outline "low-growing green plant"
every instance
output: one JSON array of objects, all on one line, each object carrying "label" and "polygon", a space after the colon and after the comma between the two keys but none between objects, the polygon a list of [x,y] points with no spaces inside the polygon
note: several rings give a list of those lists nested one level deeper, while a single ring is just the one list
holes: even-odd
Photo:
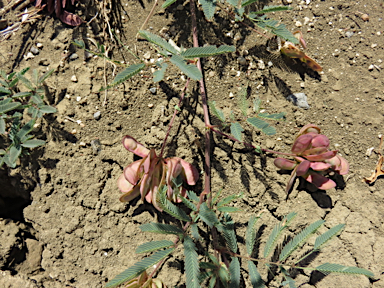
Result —
[{"label": "low-growing green plant", "polygon": [[[0,136],[1,134],[0,143],[1,147],[0,152],[0,167],[5,163],[8,167],[15,168],[17,159],[24,153],[27,153],[25,148],[34,148],[45,144],[45,140],[33,139],[32,130],[37,119],[43,117],[43,115],[56,112],[56,108],[48,105],[44,102],[44,81],[53,73],[53,69],[40,76],[35,68],[32,72],[32,78],[30,81],[25,75],[29,67],[17,73],[15,72],[7,75],[4,71],[0,70],[0,75],[3,79],[0,79]],[[26,109],[31,118],[27,123],[23,123],[24,117],[24,111]],[[18,86],[17,83],[21,83],[25,91],[21,91]]]}]

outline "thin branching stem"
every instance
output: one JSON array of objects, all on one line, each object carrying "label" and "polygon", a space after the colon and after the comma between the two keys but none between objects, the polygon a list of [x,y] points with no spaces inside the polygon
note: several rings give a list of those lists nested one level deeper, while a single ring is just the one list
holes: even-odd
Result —
[{"label": "thin branching stem", "polygon": [[[162,145],[161,151],[159,157],[161,158],[163,155],[167,140],[168,137],[171,129],[173,125],[175,118],[179,111],[176,107],[175,107],[173,116],[169,124],[167,132]],[[186,90],[189,84],[190,79],[188,77],[188,79],[183,89],[183,91],[180,97],[179,102],[177,106],[180,107],[185,95]]]}]

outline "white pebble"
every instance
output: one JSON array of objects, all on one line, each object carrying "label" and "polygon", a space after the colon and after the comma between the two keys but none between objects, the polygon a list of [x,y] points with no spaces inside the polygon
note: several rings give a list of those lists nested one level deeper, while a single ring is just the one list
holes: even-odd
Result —
[{"label": "white pebble", "polygon": [[36,47],[38,48],[42,48],[43,46],[43,44],[41,43],[36,43]]},{"label": "white pebble", "polygon": [[299,21],[296,21],[295,24],[296,27],[302,27],[303,24]]},{"label": "white pebble", "polygon": [[81,96],[77,96],[76,99],[77,103],[78,102],[81,100]]},{"label": "white pebble", "polygon": [[28,52],[26,56],[24,54],[24,58],[25,60],[32,59],[35,57],[31,52]]},{"label": "white pebble", "polygon": [[76,76],[77,75],[73,75],[71,78],[71,81],[74,82],[78,82],[78,80]]},{"label": "white pebble", "polygon": [[234,96],[234,95],[231,91],[229,94],[229,98],[233,98]]},{"label": "white pebble", "polygon": [[86,143],[85,142],[81,142],[80,141],[79,146],[85,147],[86,145]]}]

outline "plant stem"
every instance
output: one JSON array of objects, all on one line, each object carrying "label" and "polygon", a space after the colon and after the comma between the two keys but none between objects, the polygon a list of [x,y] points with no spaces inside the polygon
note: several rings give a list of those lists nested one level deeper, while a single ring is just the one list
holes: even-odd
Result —
[{"label": "plant stem", "polygon": [[[179,111],[175,108],[173,116],[169,124],[167,132],[162,145],[161,151],[159,157],[161,158],[163,155],[165,147],[169,134],[174,122],[174,120],[176,116]],[[189,84],[190,79],[188,77],[188,79],[184,87],[177,106],[180,107],[185,95],[186,90]]]}]

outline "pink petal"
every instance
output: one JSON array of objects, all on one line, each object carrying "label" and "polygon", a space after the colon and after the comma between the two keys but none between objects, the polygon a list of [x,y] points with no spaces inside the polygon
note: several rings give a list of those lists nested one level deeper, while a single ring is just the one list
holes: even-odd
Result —
[{"label": "pink petal", "polygon": [[336,183],[333,180],[329,179],[322,175],[316,172],[310,171],[309,170],[309,175],[306,177],[305,178],[307,181],[315,185],[318,189],[325,190],[330,189],[336,187]]},{"label": "pink petal", "polygon": [[149,192],[151,188],[151,175],[147,174],[144,174],[141,180],[141,185],[140,189],[141,199],[144,200],[144,199],[147,195]]},{"label": "pink petal", "polygon": [[292,147],[292,153],[296,154],[300,154],[306,150],[309,146],[313,137],[312,135],[305,134],[300,136],[295,140],[295,141]]},{"label": "pink petal", "polygon": [[55,13],[61,20],[63,22],[69,25],[74,26],[78,26],[82,24],[84,22],[79,16],[69,12],[62,10],[60,14]]},{"label": "pink petal", "polygon": [[310,166],[311,162],[307,160],[304,160],[304,161],[300,163],[297,167],[296,172],[297,176],[302,176],[306,174],[307,173]]},{"label": "pink petal", "polygon": [[315,136],[312,141],[311,144],[313,148],[320,147],[324,147],[328,148],[330,143],[328,137],[327,137],[324,135],[318,134],[320,135]]},{"label": "pink petal", "polygon": [[297,165],[293,170],[290,176],[289,180],[287,184],[286,190],[286,194],[288,194],[292,187],[295,181],[297,175],[296,173]]},{"label": "pink petal", "polygon": [[294,169],[297,164],[297,162],[290,160],[289,160],[282,158],[277,158],[274,160],[274,164],[277,168],[285,170],[290,170]]},{"label": "pink petal", "polygon": [[125,168],[123,173],[127,181],[134,185],[137,183],[140,178],[139,174],[139,168],[141,164],[141,159],[130,164]]},{"label": "pink petal", "polygon": [[146,148],[134,138],[128,135],[127,135],[123,138],[122,142],[124,147],[129,151],[143,158],[149,154],[149,149]]},{"label": "pink petal", "polygon": [[156,154],[154,150],[155,149],[151,149],[145,160],[143,164],[144,169],[144,173],[150,173],[150,171],[156,163],[155,157],[156,159]]},{"label": "pink petal", "polygon": [[181,159],[176,157],[172,157],[174,158],[168,158],[166,159],[167,171],[166,178],[166,182],[168,186],[173,186],[172,183],[172,179],[176,178],[177,176],[181,174],[183,167],[180,162]]},{"label": "pink petal", "polygon": [[312,124],[308,124],[306,125],[300,129],[299,133],[298,134],[299,136],[307,133],[312,132],[318,134],[319,134],[321,130],[317,125]]},{"label": "pink petal", "polygon": [[333,150],[335,151],[328,151],[322,154],[318,155],[309,155],[305,156],[306,159],[310,161],[323,161],[332,158],[337,154],[337,150]]},{"label": "pink petal", "polygon": [[129,202],[140,195],[140,186],[138,185],[136,185],[133,189],[129,191],[120,197],[120,201],[123,202]]},{"label": "pink petal", "polygon": [[180,158],[180,163],[183,169],[182,168],[182,172],[183,180],[187,182],[188,185],[195,185],[199,177],[199,173],[197,169],[191,164],[184,160]]},{"label": "pink petal", "polygon": [[325,171],[329,169],[330,167],[331,169],[331,164],[322,162],[311,162],[310,167],[312,169],[316,171]]},{"label": "pink petal", "polygon": [[307,150],[302,153],[303,156],[308,155],[319,155],[324,153],[328,151],[329,150],[325,147],[315,147],[317,148],[312,148]]},{"label": "pink petal", "polygon": [[125,174],[121,174],[117,181],[117,185],[120,190],[122,193],[126,193],[130,191],[135,186],[131,184],[131,183],[127,181],[124,175]]},{"label": "pink petal", "polygon": [[338,157],[340,159],[341,163],[339,170],[338,168],[338,173],[341,175],[346,175],[349,171],[349,164],[347,160],[342,157],[338,155],[335,157]]}]

